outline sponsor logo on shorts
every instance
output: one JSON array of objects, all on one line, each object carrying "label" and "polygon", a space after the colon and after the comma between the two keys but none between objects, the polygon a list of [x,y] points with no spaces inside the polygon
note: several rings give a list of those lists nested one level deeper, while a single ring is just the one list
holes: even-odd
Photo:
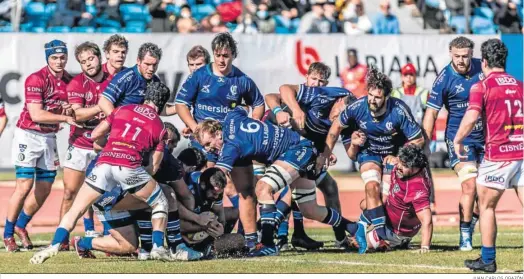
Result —
[{"label": "sponsor logo on shorts", "polygon": [[485,182],[490,183],[503,184],[505,181],[504,177],[500,176],[495,176],[487,175],[489,176],[485,176]]},{"label": "sponsor logo on shorts", "polygon": [[87,179],[93,182],[96,182],[97,178],[98,177],[94,174],[92,173],[86,177]]},{"label": "sponsor logo on shorts", "polygon": [[20,152],[24,152],[26,150],[27,146],[28,145],[23,144],[19,144],[19,148]]},{"label": "sponsor logo on shorts", "polygon": [[133,176],[125,178],[125,184],[129,185],[133,185],[143,182],[143,179],[141,178],[137,175],[133,175]]},{"label": "sponsor logo on shorts", "polygon": [[20,161],[24,161],[25,159],[25,155],[22,153],[21,152],[18,156],[18,160]]},{"label": "sponsor logo on shorts", "polygon": [[71,160],[72,156],[72,154],[73,153],[69,152],[67,154],[66,160]]}]

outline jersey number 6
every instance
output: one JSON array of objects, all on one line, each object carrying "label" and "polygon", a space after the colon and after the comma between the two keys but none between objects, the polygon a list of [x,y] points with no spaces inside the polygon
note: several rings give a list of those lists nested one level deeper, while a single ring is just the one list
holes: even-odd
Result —
[{"label": "jersey number 6", "polygon": [[247,128],[243,125],[246,123],[241,123],[240,129],[245,132],[248,133],[253,133],[257,132],[260,128],[260,125],[258,123],[254,122],[249,122],[251,123],[247,123]]}]

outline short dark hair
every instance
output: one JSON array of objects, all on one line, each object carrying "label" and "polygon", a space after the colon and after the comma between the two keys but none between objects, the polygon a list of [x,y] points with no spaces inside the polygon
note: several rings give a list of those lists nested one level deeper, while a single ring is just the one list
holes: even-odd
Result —
[{"label": "short dark hair", "polygon": [[331,71],[330,67],[325,64],[321,62],[314,62],[309,66],[307,74],[309,75],[313,73],[319,73],[322,77],[322,79],[329,79],[330,75],[331,75]]},{"label": "short dark hair", "polygon": [[149,83],[148,82],[147,87],[145,93],[144,102],[149,101],[153,103],[157,107],[159,111],[158,112],[162,111],[170,96],[170,90],[166,85],[159,81],[153,81]]},{"label": "short dark hair", "polygon": [[97,44],[87,41],[77,46],[75,50],[75,57],[78,62],[80,62],[79,60],[79,56],[82,52],[86,51],[90,51],[99,58],[99,59],[101,63],[101,52]]},{"label": "short dark hair", "polygon": [[223,32],[216,35],[211,44],[213,53],[214,52],[218,50],[226,48],[231,50],[231,51],[233,58],[236,58],[238,54],[238,50],[236,41],[234,39],[231,34],[227,32]]},{"label": "short dark hair", "polygon": [[204,153],[198,149],[194,147],[190,147],[183,150],[180,153],[177,158],[179,160],[185,165],[191,167],[195,167],[196,171],[201,169],[205,166],[207,162],[206,157]]},{"label": "short dark hair", "polygon": [[148,53],[153,57],[158,60],[161,60],[162,54],[162,49],[159,48],[156,44],[152,43],[145,43],[140,46],[138,53],[138,58],[141,62]]},{"label": "short dark hair", "polygon": [[199,181],[200,188],[205,190],[212,189],[216,187],[222,189],[224,189],[227,183],[227,179],[225,173],[221,170],[220,169],[215,167],[213,167],[206,169],[201,175]]},{"label": "short dark hair", "polygon": [[449,44],[449,50],[451,50],[453,48],[461,49],[466,48],[474,49],[474,42],[471,40],[463,36],[459,36],[459,37],[453,39]]},{"label": "short dark hair", "polygon": [[111,48],[112,45],[115,45],[123,47],[127,50],[128,48],[129,50],[127,39],[123,36],[116,34],[115,34],[111,36],[105,41],[103,46],[104,52],[109,52]]},{"label": "short dark hair", "polygon": [[210,55],[208,51],[202,46],[201,45],[197,45],[193,47],[192,47],[188,53],[187,52],[186,59],[188,63],[189,61],[189,59],[195,59],[200,57],[204,57],[205,63],[208,64],[210,63]]},{"label": "short dark hair", "polygon": [[170,122],[164,122],[164,126],[166,130],[174,134],[175,134],[177,142],[178,141],[181,139],[180,134],[177,128]]},{"label": "short dark hair", "polygon": [[481,59],[486,60],[489,68],[501,68],[505,69],[508,53],[508,49],[502,41],[498,39],[490,39],[482,43],[481,48]]},{"label": "short dark hair", "polygon": [[423,168],[427,166],[427,159],[424,153],[423,149],[413,144],[407,144],[399,149],[398,156],[399,160],[409,168]]},{"label": "short dark hair", "polygon": [[388,76],[378,70],[378,68],[374,66],[371,66],[368,71],[366,77],[367,90],[379,89],[384,91],[384,96],[389,96],[393,88],[392,83]]}]

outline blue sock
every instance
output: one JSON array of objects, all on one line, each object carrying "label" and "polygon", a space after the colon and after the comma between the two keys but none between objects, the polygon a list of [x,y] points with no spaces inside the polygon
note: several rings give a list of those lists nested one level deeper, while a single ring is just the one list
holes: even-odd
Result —
[{"label": "blue sock", "polygon": [[6,220],[4,231],[4,239],[11,237],[13,237],[14,234],[15,222],[12,222],[7,219]]},{"label": "blue sock", "polygon": [[461,238],[463,239],[468,238],[468,240],[471,236],[471,222],[465,222],[461,221],[460,224],[460,228]]},{"label": "blue sock", "polygon": [[366,218],[368,216],[369,216],[374,227],[380,239],[386,239],[385,222],[386,219],[384,209],[382,205],[381,205],[377,207],[369,210],[367,210],[367,215],[365,211]]},{"label": "blue sock", "polygon": [[281,200],[276,203],[275,222],[277,225],[281,223],[287,217],[291,210],[290,206],[285,203],[285,202]]},{"label": "blue sock", "polygon": [[153,244],[157,246],[158,247],[163,247],[164,241],[164,232],[160,231],[153,231],[152,236],[152,240]]},{"label": "blue sock", "polygon": [[299,208],[295,201],[293,201],[292,204],[294,227],[293,235],[296,237],[302,237],[306,235],[303,223],[303,216],[299,209]]},{"label": "blue sock", "polygon": [[366,214],[364,213],[368,211],[363,211],[365,212],[362,212],[359,218],[359,222],[360,221],[364,222],[369,225],[371,224],[370,218],[369,220],[368,216],[364,215]]},{"label": "blue sock", "polygon": [[356,222],[349,222],[346,226],[346,230],[352,235],[350,236],[355,236],[358,229],[358,226]]},{"label": "blue sock", "polygon": [[81,238],[77,245],[81,248],[85,249],[86,250],[92,250],[92,242],[93,238],[89,237],[85,237]]},{"label": "blue sock", "polygon": [[245,238],[246,246],[249,248],[254,248],[256,245],[258,241],[258,236],[257,232],[253,232],[255,233],[249,233],[245,234]]},{"label": "blue sock", "polygon": [[230,197],[229,198],[233,206],[233,208],[239,208],[239,196],[237,193],[237,195]]},{"label": "blue sock", "polygon": [[102,222],[103,226],[103,234],[104,236],[109,235],[110,235],[109,231],[111,228],[107,222]]},{"label": "blue sock", "polygon": [[280,237],[286,237],[288,236],[289,226],[289,221],[286,219],[281,222],[278,228],[278,231],[277,236]]},{"label": "blue sock", "polygon": [[32,217],[32,216],[27,215],[24,210],[22,210],[18,217],[16,224],[16,226],[20,228],[25,229],[28,223],[31,221]]},{"label": "blue sock", "polygon": [[95,229],[94,224],[94,220],[91,218],[83,218],[84,224],[84,231],[94,231]]},{"label": "blue sock", "polygon": [[169,211],[168,218],[168,222],[166,228],[166,235],[168,246],[173,252],[176,252],[176,247],[183,242],[180,230],[180,223],[179,214],[178,210],[170,212]]},{"label": "blue sock", "polygon": [[273,238],[275,226],[275,215],[276,207],[274,203],[270,204],[260,204],[260,213],[262,229],[262,238],[261,243],[267,246],[273,246],[274,244]]},{"label": "blue sock", "polygon": [[52,241],[51,245],[54,245],[63,243],[67,240],[69,239],[69,230],[68,232],[65,228],[59,227],[58,227],[55,232],[54,237]]},{"label": "blue sock", "polygon": [[335,236],[336,240],[339,241],[343,241],[346,236],[345,229],[346,231],[346,224],[350,221],[348,221],[340,215],[340,214],[337,210],[332,208],[326,207],[328,213],[322,223],[328,224],[332,226]]},{"label": "blue sock", "polygon": [[489,264],[496,260],[496,248],[495,246],[491,247],[487,247],[483,246],[481,248],[481,257],[483,262],[487,264]]}]

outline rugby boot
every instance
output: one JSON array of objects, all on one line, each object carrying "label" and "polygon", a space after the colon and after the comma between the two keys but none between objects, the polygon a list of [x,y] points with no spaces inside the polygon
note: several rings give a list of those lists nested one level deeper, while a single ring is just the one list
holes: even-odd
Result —
[{"label": "rugby boot", "polygon": [[146,261],[151,259],[151,257],[150,252],[144,249],[140,248],[139,252],[138,253],[137,259],[142,261]]},{"label": "rugby boot", "polygon": [[496,261],[492,261],[494,262],[488,264],[484,263],[481,257],[477,258],[479,259],[473,260],[465,260],[464,263],[466,267],[473,271],[482,271],[490,273],[495,273],[497,269]]},{"label": "rugby boot", "polygon": [[172,260],[185,261],[193,261],[201,259],[203,257],[203,253],[194,250],[188,247],[185,243],[181,243],[176,247],[176,251],[173,252],[170,248],[170,257]]},{"label": "rugby boot", "polygon": [[291,241],[292,246],[295,248],[302,248],[308,250],[317,250],[323,247],[324,243],[312,239],[308,236],[304,234],[303,236],[295,236],[295,234],[293,234]]},{"label": "rugby boot", "polygon": [[50,258],[56,256],[59,250],[58,247],[60,245],[49,245],[49,246],[42,250],[34,254],[30,261],[31,264],[41,264]]},{"label": "rugby boot", "polygon": [[5,248],[7,252],[15,252],[19,251],[19,248],[13,236],[12,237],[4,238],[4,242]]},{"label": "rugby boot", "polygon": [[471,237],[467,236],[468,237],[465,237],[461,235],[460,242],[460,248],[459,246],[460,251],[471,251],[473,250]]},{"label": "rugby boot", "polygon": [[271,246],[266,246],[260,243],[258,244],[257,244],[256,248],[248,254],[248,257],[253,257],[272,256],[277,256],[279,253],[278,249],[275,245]]},{"label": "rugby boot", "polygon": [[281,236],[278,236],[277,239],[276,246],[277,246],[279,251],[286,251],[290,250],[289,244],[288,241],[288,237],[285,235]]},{"label": "rugby boot", "polygon": [[59,249],[60,252],[65,251],[70,251],[70,247],[69,240],[65,240],[64,242],[60,244]]},{"label": "rugby boot", "polygon": [[155,245],[153,245],[153,247],[150,253],[150,256],[152,260],[168,261],[171,259],[169,251],[164,247],[163,246],[159,247],[158,247]]},{"label": "rugby boot", "polygon": [[90,250],[84,249],[78,245],[78,243],[81,239],[81,237],[80,236],[76,236],[71,239],[71,241],[70,246],[74,247],[75,250],[80,259],[84,259],[84,258],[89,259],[93,259],[97,258],[95,256]]},{"label": "rugby boot", "polygon": [[357,223],[358,227],[357,231],[355,234],[355,238],[359,247],[359,254],[364,254],[367,250],[367,237],[366,239],[367,224],[364,222],[360,221]]},{"label": "rugby boot", "polygon": [[[335,245],[334,243],[335,248],[340,249],[346,250],[346,251],[351,249],[352,245],[352,242],[354,242],[356,244],[356,240],[353,239],[353,241],[352,240],[352,238],[348,238],[347,236],[342,240],[341,241],[335,240]],[[358,247],[358,243],[356,246],[355,244],[354,247]]]},{"label": "rugby boot", "polygon": [[33,249],[33,245],[29,237],[28,233],[26,229],[20,228],[15,226],[14,232],[22,242],[23,249],[27,250],[31,250]]}]

